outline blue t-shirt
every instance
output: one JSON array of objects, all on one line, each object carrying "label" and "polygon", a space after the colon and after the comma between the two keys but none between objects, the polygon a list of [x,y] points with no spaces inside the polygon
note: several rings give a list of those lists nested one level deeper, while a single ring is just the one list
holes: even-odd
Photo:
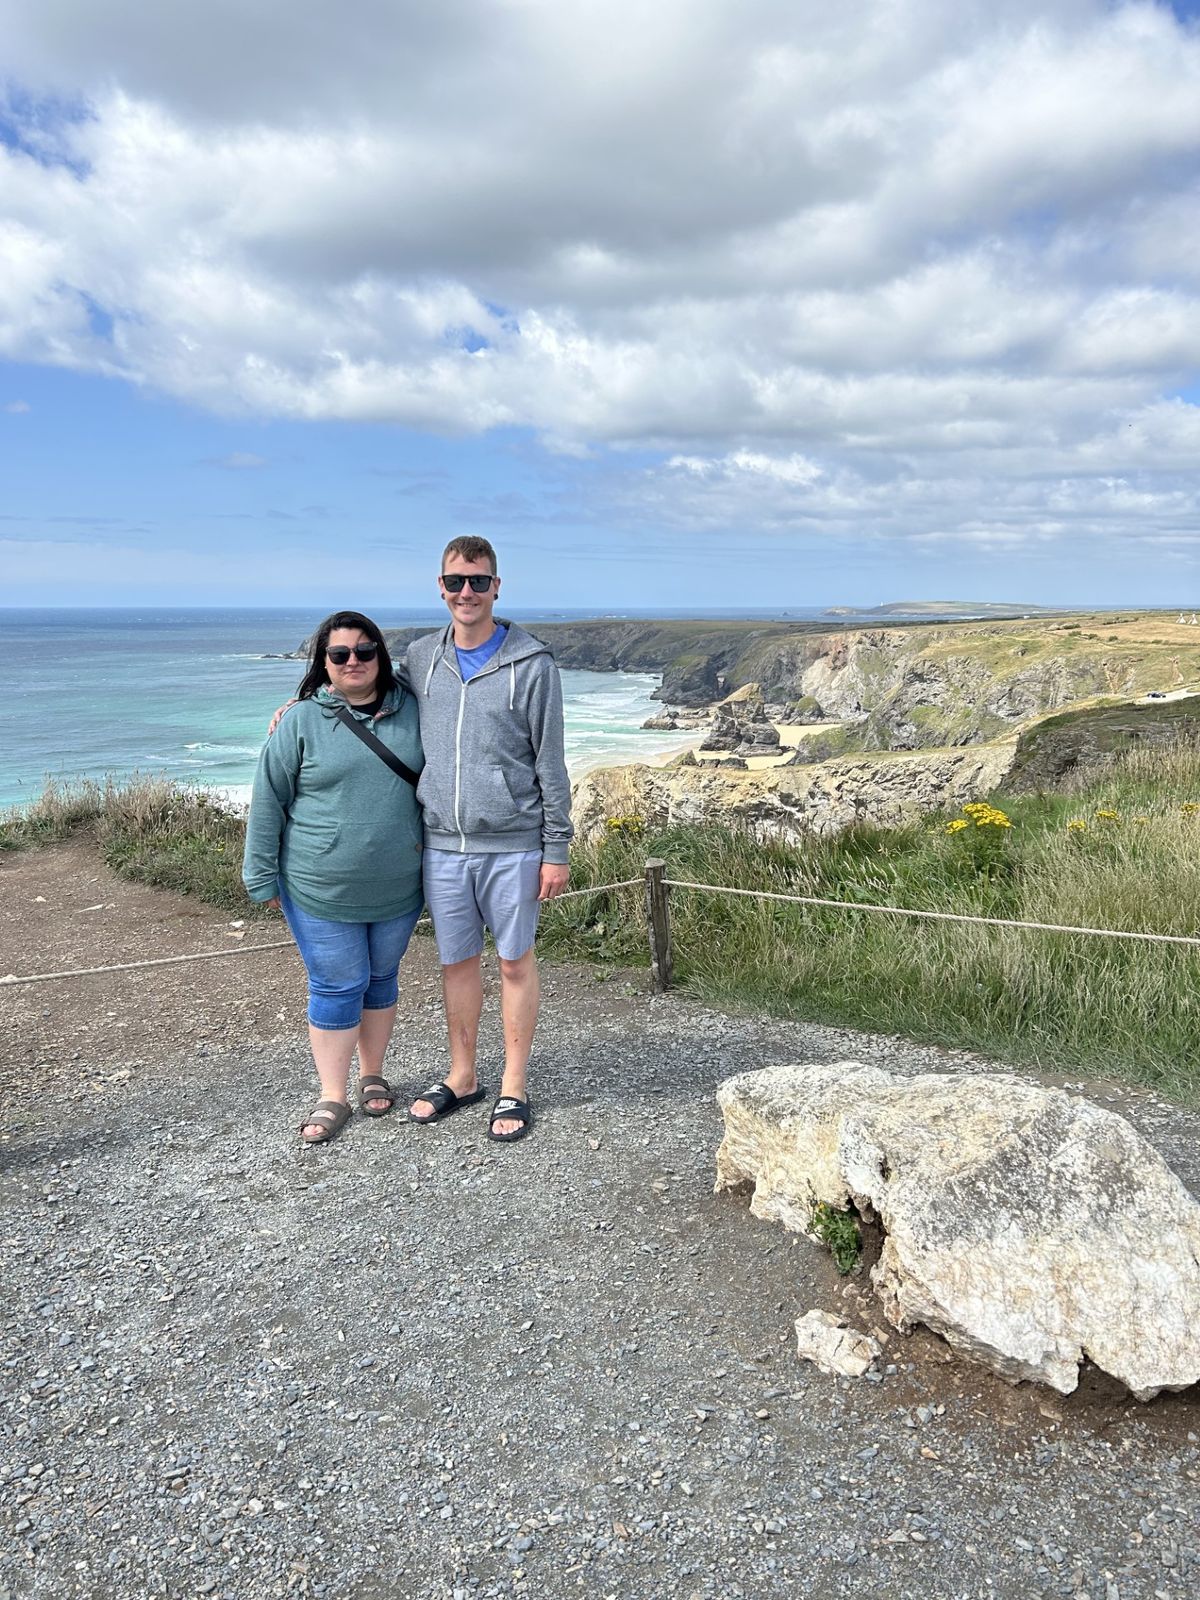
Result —
[{"label": "blue t-shirt", "polygon": [[507,626],[500,625],[484,643],[467,651],[455,646],[461,677],[464,683],[481,671],[502,646],[507,634]]}]

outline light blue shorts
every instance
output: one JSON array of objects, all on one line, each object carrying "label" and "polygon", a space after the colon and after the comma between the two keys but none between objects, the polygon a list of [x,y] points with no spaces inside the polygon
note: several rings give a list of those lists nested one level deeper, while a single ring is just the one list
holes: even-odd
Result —
[{"label": "light blue shorts", "polygon": [[534,945],[539,914],[541,852],[465,853],[426,848],[423,855],[424,893],[433,924],[441,965],[451,965],[480,955],[484,946],[484,927],[491,932],[500,958],[516,961]]}]

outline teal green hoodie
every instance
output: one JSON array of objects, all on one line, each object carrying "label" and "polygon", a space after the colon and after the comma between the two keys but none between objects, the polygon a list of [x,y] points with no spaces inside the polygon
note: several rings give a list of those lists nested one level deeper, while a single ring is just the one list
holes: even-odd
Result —
[{"label": "teal green hoodie", "polygon": [[[276,898],[281,881],[290,897],[308,913],[336,922],[380,922],[411,912],[421,905],[422,822],[414,790],[336,718],[343,698],[325,686],[313,697],[291,705],[262,750],[254,782],[246,836],[242,879],[253,901]],[[415,699],[397,685],[373,719],[349,709],[408,766],[418,771],[424,766]]]}]

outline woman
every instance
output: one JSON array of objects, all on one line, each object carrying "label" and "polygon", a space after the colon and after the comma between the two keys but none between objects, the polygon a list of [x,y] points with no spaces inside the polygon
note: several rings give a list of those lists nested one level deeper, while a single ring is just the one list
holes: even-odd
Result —
[{"label": "woman", "polygon": [[[315,636],[310,664],[293,704],[263,748],[256,773],[247,827],[243,880],[253,901],[280,905],[307,969],[309,1034],[322,1097],[300,1130],[304,1143],[324,1143],[336,1136],[350,1116],[347,1091],[350,1062],[358,1047],[360,1104],[367,1115],[382,1116],[392,1109],[395,1097],[381,1071],[397,1011],[397,968],[422,908],[422,829],[414,782],[423,763],[415,700],[396,679],[381,631],[360,612],[338,611],[323,621]],[[407,779],[386,763],[383,754],[362,739],[362,732],[380,742],[409,774]]]}]

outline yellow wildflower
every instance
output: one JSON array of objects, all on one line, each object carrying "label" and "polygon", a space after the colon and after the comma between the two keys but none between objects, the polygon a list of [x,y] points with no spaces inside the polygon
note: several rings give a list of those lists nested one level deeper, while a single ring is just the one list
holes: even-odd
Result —
[{"label": "yellow wildflower", "polygon": [[971,802],[963,805],[962,809],[968,819],[977,827],[1011,828],[1012,823],[1004,812],[985,802]]},{"label": "yellow wildflower", "polygon": [[629,837],[641,837],[644,832],[644,823],[642,818],[637,816],[624,816],[606,818],[606,826],[613,834],[623,834]]},{"label": "yellow wildflower", "polygon": [[1087,831],[1087,823],[1082,819],[1075,818],[1071,820],[1067,825],[1067,830],[1073,832],[1080,832]]}]

